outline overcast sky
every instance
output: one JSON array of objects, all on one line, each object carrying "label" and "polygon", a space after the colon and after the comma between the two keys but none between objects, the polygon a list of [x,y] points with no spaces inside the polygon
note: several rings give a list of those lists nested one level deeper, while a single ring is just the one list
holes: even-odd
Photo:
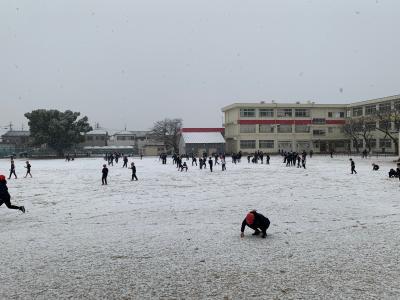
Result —
[{"label": "overcast sky", "polygon": [[149,129],[156,119],[182,117],[185,126],[196,127],[221,126],[222,118],[221,107],[236,102],[270,101],[287,102],[312,100],[321,103],[341,103],[400,94],[400,0],[153,0],[46,0],[0,0],[0,127],[11,121],[19,128],[27,121],[22,114],[33,109],[42,108],[70,109],[88,116],[91,123],[98,122],[105,127],[138,130]]}]

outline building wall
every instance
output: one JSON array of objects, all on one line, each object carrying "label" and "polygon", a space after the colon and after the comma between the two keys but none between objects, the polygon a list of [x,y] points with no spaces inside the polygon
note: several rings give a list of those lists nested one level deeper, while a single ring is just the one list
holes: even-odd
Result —
[{"label": "building wall", "polygon": [[85,139],[83,143],[80,144],[83,146],[106,146],[107,144],[107,139],[108,139],[107,135],[103,134],[105,135],[99,134],[100,135],[93,134],[89,134],[91,135],[85,135]]},{"label": "building wall", "polygon": [[[346,105],[305,103],[301,104],[256,103],[234,104],[223,108],[225,115],[226,152],[252,152],[259,150],[266,152],[277,152],[281,150],[293,150],[297,151],[312,150],[317,153],[333,150],[337,152],[346,152],[350,149],[354,152],[356,148],[349,140],[343,130],[347,117],[352,117],[352,107],[362,107],[364,115],[368,106],[375,105],[379,107],[380,103],[385,103],[389,100],[384,99]],[[382,152],[381,144],[385,144],[389,141],[381,141],[385,135],[378,131],[373,131],[373,137],[376,141],[376,146],[371,151]],[[386,152],[395,152],[394,143],[384,148]],[[309,127],[309,133],[297,132]],[[394,104],[395,99],[390,99]],[[365,147],[364,142],[361,151]]]}]

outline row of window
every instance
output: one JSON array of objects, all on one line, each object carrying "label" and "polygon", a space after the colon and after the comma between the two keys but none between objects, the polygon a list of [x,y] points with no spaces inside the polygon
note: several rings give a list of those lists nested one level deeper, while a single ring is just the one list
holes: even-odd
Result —
[{"label": "row of window", "polygon": [[[368,105],[365,106],[365,115],[374,115],[378,110],[381,112],[388,112],[392,110],[392,106],[391,102],[384,102],[386,103],[381,103],[377,105],[376,104]],[[363,108],[364,107],[361,106],[357,107],[353,107],[352,112],[353,116],[363,116]],[[400,101],[396,101],[394,104],[394,109],[399,110],[400,110]]]},{"label": "row of window", "polygon": [[[392,140],[388,139],[379,139],[379,148],[391,148],[392,146]],[[363,140],[362,139],[358,140],[353,140],[353,147],[356,148],[362,148],[367,147],[367,143]],[[368,142],[371,148],[376,148],[377,146],[377,140],[375,139],[370,139]]]},{"label": "row of window", "polygon": [[[293,115],[296,117],[310,117],[311,115],[310,109],[294,109],[294,115],[293,113],[293,109],[285,108],[281,108],[283,109],[277,109],[277,117],[292,117]],[[240,109],[240,117],[245,117],[247,118],[252,117],[256,117],[257,115],[257,109],[253,108],[242,108],[244,109]],[[270,109],[266,108],[267,109],[260,109],[262,108],[258,109],[258,117],[273,117],[275,116],[274,111],[274,109]],[[345,116],[345,112],[343,111],[341,112],[328,112],[328,117],[331,118],[344,118]]]},{"label": "row of window", "polygon": [[[275,140],[258,140],[258,149],[273,149],[275,146]],[[256,149],[256,145],[257,141],[255,140],[240,140],[240,149]],[[392,141],[389,139],[379,139],[379,148],[392,148]],[[364,140],[359,140],[357,141],[353,141],[353,147],[356,148],[358,143],[358,148],[363,148],[368,146],[364,142]],[[292,142],[278,142],[280,148],[292,148]],[[335,148],[345,148],[345,142],[343,141],[335,141]],[[377,140],[372,138],[369,142],[371,148],[377,148]],[[303,148],[310,147],[309,142],[303,142]],[[300,145],[302,142],[297,143]]]},{"label": "row of window", "polygon": [[[241,140],[240,143],[240,148],[243,149],[255,149],[256,147],[256,140]],[[259,148],[262,149],[273,149],[275,144],[275,141],[273,140],[259,140]]]},{"label": "row of window", "polygon": [[[284,124],[275,125],[269,124],[260,124],[258,128],[258,133],[274,133],[276,127],[278,133],[293,133],[293,126]],[[252,124],[244,124],[240,126],[240,133],[256,133],[256,126],[258,125]],[[294,125],[294,133],[310,133],[312,128],[308,125]],[[326,131],[325,129],[313,129],[313,135],[325,135]],[[336,127],[328,127],[328,132],[331,133],[335,132]],[[336,129],[341,131],[342,133],[344,128],[340,127]]]},{"label": "row of window", "polygon": [[86,139],[87,141],[100,140],[104,141],[105,140],[105,136],[86,136]]}]

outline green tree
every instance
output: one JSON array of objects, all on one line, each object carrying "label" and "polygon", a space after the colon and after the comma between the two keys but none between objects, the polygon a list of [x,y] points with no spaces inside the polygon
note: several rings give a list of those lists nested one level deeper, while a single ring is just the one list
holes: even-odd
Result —
[{"label": "green tree", "polygon": [[88,122],[88,118],[85,116],[79,119],[80,113],[68,110],[64,112],[61,112],[57,110],[52,110],[38,109],[24,115],[29,120],[28,124],[30,128],[30,132],[33,145],[41,145],[46,144],[57,152],[59,156],[64,156],[64,151],[69,149],[73,146],[83,141],[83,133],[85,133],[92,130],[92,129]]}]

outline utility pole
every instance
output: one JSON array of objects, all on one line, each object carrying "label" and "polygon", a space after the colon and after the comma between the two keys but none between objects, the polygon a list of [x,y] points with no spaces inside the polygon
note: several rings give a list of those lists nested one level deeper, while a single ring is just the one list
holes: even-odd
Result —
[{"label": "utility pole", "polygon": [[12,129],[13,125],[11,121],[10,120],[9,126],[9,130],[12,131],[13,131],[13,127]]}]

